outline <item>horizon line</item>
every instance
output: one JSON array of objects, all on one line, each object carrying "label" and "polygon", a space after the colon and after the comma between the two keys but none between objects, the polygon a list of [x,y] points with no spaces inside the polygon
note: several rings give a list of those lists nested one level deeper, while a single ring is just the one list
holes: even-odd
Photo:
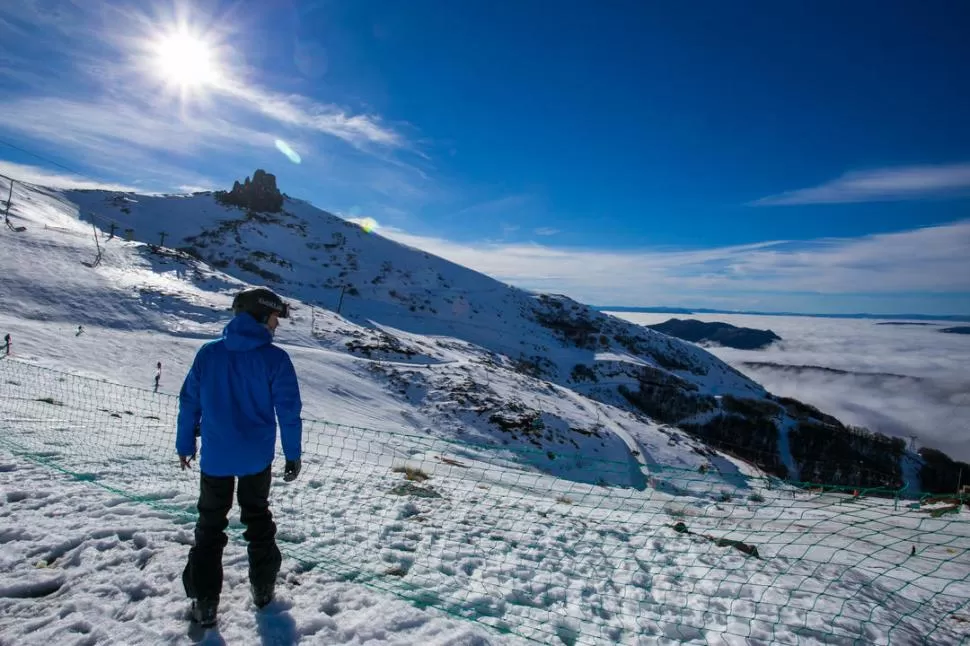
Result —
[{"label": "horizon line", "polygon": [[887,313],[856,312],[848,313],[805,312],[783,311],[739,310],[702,307],[668,306],[595,305],[594,305],[589,305],[595,309],[603,311],[641,311],[645,313],[668,313],[673,314],[708,313],[783,316],[829,317],[836,318],[857,318],[861,317],[878,318],[894,318],[947,319],[964,319],[970,322],[970,313],[958,314]]}]

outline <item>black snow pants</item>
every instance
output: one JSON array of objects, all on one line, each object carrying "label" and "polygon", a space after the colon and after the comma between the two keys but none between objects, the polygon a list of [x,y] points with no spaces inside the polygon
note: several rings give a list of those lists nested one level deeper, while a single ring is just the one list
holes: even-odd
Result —
[{"label": "black snow pants", "polygon": [[[198,506],[199,517],[195,529],[195,544],[190,550],[187,564],[183,572],[183,584],[188,598],[219,598],[223,582],[222,554],[228,539],[224,531],[228,525],[228,514],[232,506],[235,478],[210,476],[202,473]],[[243,535],[248,544],[249,578],[252,584],[258,586],[269,584],[275,581],[281,565],[281,554],[275,542],[276,528],[268,503],[272,469],[268,466],[263,472],[238,478],[237,498],[241,510],[240,519],[246,529]]]}]

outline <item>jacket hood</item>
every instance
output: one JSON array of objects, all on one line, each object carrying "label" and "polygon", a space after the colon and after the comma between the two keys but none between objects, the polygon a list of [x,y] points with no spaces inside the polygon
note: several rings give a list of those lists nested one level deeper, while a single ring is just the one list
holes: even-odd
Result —
[{"label": "jacket hood", "polygon": [[247,313],[240,313],[231,320],[225,327],[223,331],[223,336],[226,348],[231,351],[248,351],[272,343],[273,337],[269,330]]}]

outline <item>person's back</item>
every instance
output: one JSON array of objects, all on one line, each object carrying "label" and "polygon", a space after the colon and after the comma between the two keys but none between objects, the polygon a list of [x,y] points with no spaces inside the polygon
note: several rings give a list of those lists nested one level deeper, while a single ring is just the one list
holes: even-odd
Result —
[{"label": "person's back", "polygon": [[[223,338],[206,344],[199,352],[186,381],[186,387],[199,389],[199,406],[204,413],[201,418],[202,445],[200,467],[205,474],[217,476],[243,476],[258,472],[271,462],[275,453],[276,419],[278,414],[284,451],[288,458],[297,459],[300,453],[300,395],[294,369],[287,353],[272,343],[272,334],[249,314],[243,313],[234,318],[225,328]],[[179,428],[188,430],[189,419],[179,420]],[[192,414],[191,406],[180,409],[180,416]],[[190,383],[190,379],[197,380],[197,385]]]},{"label": "person's back", "polygon": [[176,443],[183,469],[189,466],[196,453],[196,427],[201,428],[199,521],[196,526],[196,542],[182,577],[187,595],[193,599],[193,616],[202,623],[214,622],[222,581],[221,555],[227,540],[224,532],[237,476],[241,521],[248,527],[244,535],[249,544],[250,576],[254,602],[261,607],[273,598],[273,586],[282,560],[275,542],[276,527],[269,509],[270,468],[275,454],[276,419],[279,419],[283,449],[286,459],[285,480],[292,480],[299,473],[301,450],[301,399],[293,365],[286,351],[271,344],[279,317],[288,315],[288,306],[268,289],[243,291],[234,302],[235,318],[224,328],[223,337],[204,345],[198,352],[181,388]]}]

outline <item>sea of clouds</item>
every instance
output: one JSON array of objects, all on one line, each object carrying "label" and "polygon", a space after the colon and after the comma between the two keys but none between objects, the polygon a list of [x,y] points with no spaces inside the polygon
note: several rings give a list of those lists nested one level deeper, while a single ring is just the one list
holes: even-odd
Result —
[{"label": "sea of clouds", "polygon": [[[886,434],[907,438],[915,434],[919,445],[940,449],[956,459],[970,461],[970,336],[943,333],[939,330],[957,323],[935,323],[928,325],[878,325],[887,321],[786,316],[726,315],[692,315],[613,313],[621,318],[642,324],[659,323],[674,317],[724,322],[743,327],[772,330],[784,339],[763,350],[748,351],[713,346],[707,349],[779,395],[790,396],[812,404],[850,424],[863,426]],[[846,374],[794,366],[810,366],[840,370]],[[776,366],[749,365],[749,362],[780,364]]]}]

